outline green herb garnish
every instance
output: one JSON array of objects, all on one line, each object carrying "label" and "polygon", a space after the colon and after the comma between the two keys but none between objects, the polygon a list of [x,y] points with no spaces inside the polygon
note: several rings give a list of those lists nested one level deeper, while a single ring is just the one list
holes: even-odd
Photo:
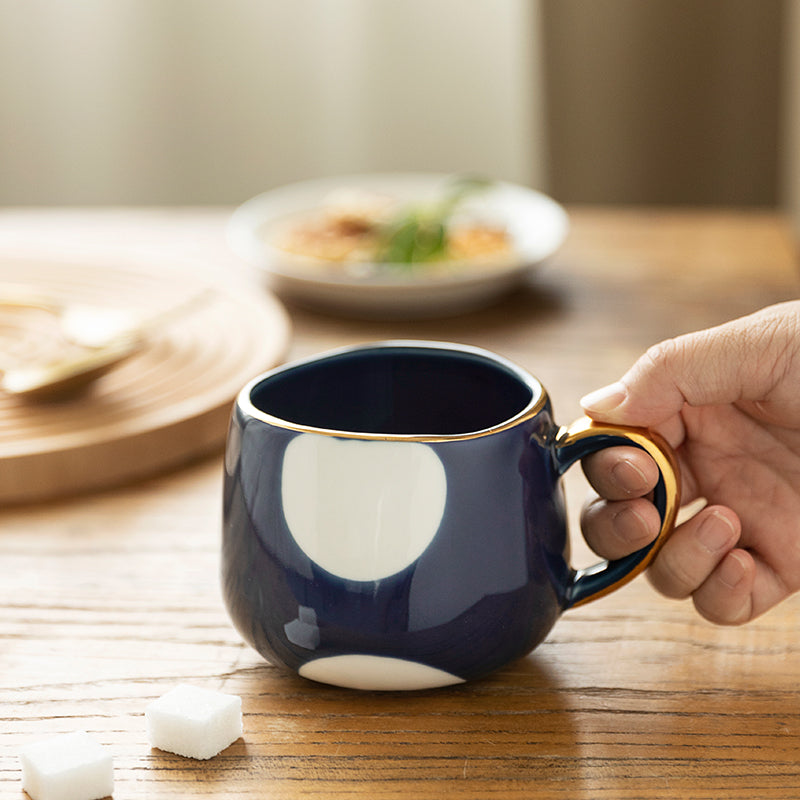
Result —
[{"label": "green herb garnish", "polygon": [[447,255],[448,235],[448,222],[464,199],[477,192],[487,189],[491,184],[489,180],[474,176],[459,176],[451,182],[439,200],[427,206],[417,205],[409,207],[381,227],[376,259],[379,263],[411,265],[445,259]]}]

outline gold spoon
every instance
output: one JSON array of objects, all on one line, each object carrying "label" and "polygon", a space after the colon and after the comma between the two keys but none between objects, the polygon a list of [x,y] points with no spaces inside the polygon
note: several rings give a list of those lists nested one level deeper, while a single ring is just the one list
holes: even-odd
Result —
[{"label": "gold spoon", "polygon": [[146,334],[202,302],[206,302],[213,293],[209,288],[144,319],[134,317],[130,312],[83,305],[61,305],[49,298],[20,291],[8,292],[0,300],[0,306],[39,308],[58,315],[62,334],[67,339],[82,348],[83,352],[50,362],[16,367],[6,370],[0,380],[0,389],[15,396],[32,400],[62,399],[78,393],[121,363],[143,349],[146,341]]},{"label": "gold spoon", "polygon": [[193,294],[172,305],[146,316],[121,308],[113,308],[73,303],[65,305],[59,311],[60,331],[71,343],[90,348],[103,348],[109,345],[114,345],[121,339],[140,339],[154,329],[162,327],[170,321],[207,302],[214,296],[214,291],[209,287]]},{"label": "gold spoon", "polygon": [[144,347],[144,339],[121,339],[115,343],[111,343],[99,348],[48,363],[17,367],[7,370],[0,381],[0,389],[9,394],[22,398],[36,400],[63,399],[78,393]]}]

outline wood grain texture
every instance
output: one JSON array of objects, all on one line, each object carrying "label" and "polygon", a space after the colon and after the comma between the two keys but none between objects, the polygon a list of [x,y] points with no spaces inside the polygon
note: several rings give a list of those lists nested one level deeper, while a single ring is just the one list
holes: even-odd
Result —
[{"label": "wood grain texture", "polygon": [[[648,798],[800,798],[799,597],[793,598],[745,628],[717,628],[699,618],[689,603],[661,599],[642,578],[606,598],[566,614],[536,653],[478,682],[444,690],[408,693],[362,693],[318,685],[278,671],[241,642],[222,607],[218,580],[221,502],[221,463],[217,457],[131,486],[75,499],[0,511],[0,800],[22,800],[18,749],[53,733],[84,729],[113,749],[117,798],[365,798],[387,800],[406,798],[606,798],[613,800]],[[574,208],[572,236],[560,254],[532,277],[531,286],[493,308],[464,317],[406,325],[354,322],[293,310],[293,356],[363,340],[403,336],[463,341],[494,349],[538,374],[549,388],[562,424],[577,414],[577,397],[616,376],[650,343],[797,295],[796,261],[784,221],[767,214],[635,211]],[[33,211],[0,213],[0,246],[24,247],[25,232],[44,231],[54,243],[89,230],[110,237],[136,222],[160,251],[202,250],[216,267],[234,268],[223,246],[224,211],[71,213],[67,224],[59,214]],[[200,763],[150,749],[144,723],[144,706],[181,680],[243,696],[244,736],[216,758]],[[567,487],[571,519],[576,519],[583,496],[582,478],[573,469]],[[574,540],[577,563],[592,558],[579,539]]]}]

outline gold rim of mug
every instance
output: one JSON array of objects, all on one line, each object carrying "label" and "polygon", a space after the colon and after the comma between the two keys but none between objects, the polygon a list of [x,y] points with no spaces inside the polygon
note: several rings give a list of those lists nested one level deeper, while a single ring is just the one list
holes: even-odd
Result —
[{"label": "gold rim of mug", "polygon": [[[547,392],[539,380],[522,368],[501,356],[484,349],[468,345],[422,340],[386,340],[342,347],[290,362],[261,374],[246,384],[237,397],[236,405],[246,416],[283,429],[334,437],[376,441],[440,442],[475,439],[508,430],[539,414],[548,402]],[[511,373],[531,390],[531,400],[520,412],[502,422],[488,428],[456,434],[396,434],[348,431],[316,427],[292,422],[260,410],[251,402],[251,393],[256,386],[272,377],[299,367],[350,353],[389,348],[409,348],[423,350],[439,350],[476,356]]]}]

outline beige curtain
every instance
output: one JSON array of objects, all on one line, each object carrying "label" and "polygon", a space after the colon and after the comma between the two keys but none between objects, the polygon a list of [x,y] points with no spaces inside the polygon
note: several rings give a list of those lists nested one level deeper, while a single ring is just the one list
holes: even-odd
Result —
[{"label": "beige curtain", "polygon": [[278,184],[322,175],[381,170],[479,171],[500,178],[536,185],[542,181],[538,2],[524,0],[71,0],[0,0],[0,204],[233,203]]}]

